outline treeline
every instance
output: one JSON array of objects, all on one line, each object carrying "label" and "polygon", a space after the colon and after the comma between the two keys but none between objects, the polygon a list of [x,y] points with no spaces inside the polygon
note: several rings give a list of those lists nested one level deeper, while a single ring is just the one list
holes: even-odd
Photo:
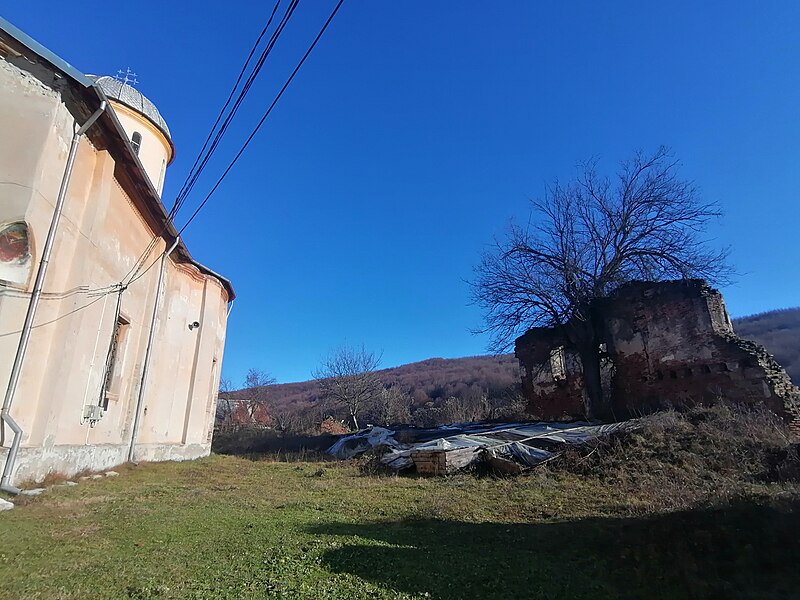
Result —
[{"label": "treeline", "polygon": [[[363,408],[362,423],[380,425],[407,424],[428,427],[449,423],[485,420],[512,420],[524,418],[524,405],[519,388],[519,366],[513,355],[502,355],[446,359],[436,358],[375,372],[383,387]],[[322,395],[318,381],[270,385],[221,393],[218,405],[218,426],[223,429],[249,425],[266,426],[287,433],[336,433],[348,419],[343,408],[330,405]]]}]

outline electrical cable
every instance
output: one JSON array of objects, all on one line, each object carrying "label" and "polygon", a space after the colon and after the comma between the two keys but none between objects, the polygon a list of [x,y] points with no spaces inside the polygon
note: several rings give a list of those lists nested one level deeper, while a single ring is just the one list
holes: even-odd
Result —
[{"label": "electrical cable", "polygon": [[[220,110],[214,125],[208,135],[203,147],[199,153],[192,168],[184,181],[174,204],[168,216],[168,222],[172,222],[180,209],[189,193],[215,151],[237,111],[244,99],[289,20],[300,0],[291,0],[286,9],[280,23],[276,28],[239,94],[230,112],[225,119],[209,148],[208,142],[214,134],[214,131],[222,118],[247,68],[261,41],[268,30],[282,1],[278,0],[265,26],[257,38],[251,49],[247,59],[239,74],[226,102]],[[124,283],[129,277],[133,280],[143,266],[146,259],[156,245],[158,238],[162,237],[168,228],[165,222],[160,233],[154,236],[151,241],[125,276],[120,283]]]},{"label": "electrical cable", "polygon": [[[225,103],[219,113],[184,183],[168,216],[167,223],[172,221],[218,146],[227,129],[280,36],[298,4],[300,0],[291,0],[281,20],[244,85],[228,115],[215,136],[214,132],[237,89],[258,46],[268,30],[282,0],[278,0],[273,9],[269,19],[257,38],[247,58]],[[157,241],[166,232],[166,222],[162,232],[153,238],[132,267],[119,283],[91,289],[86,286],[80,286],[61,293],[46,293],[49,299],[63,299],[79,293],[86,293],[87,297],[94,297],[91,301],[51,320],[33,325],[36,328],[51,324],[87,308],[114,293],[120,294],[133,283],[144,276],[161,258],[166,250],[153,260],[147,268],[141,270]],[[196,217],[242,155],[320,39],[345,0],[339,1],[308,49],[239,151],[201,203],[177,234],[180,235]],[[0,338],[21,333],[21,331],[0,333]],[[208,145],[213,134],[214,140]],[[19,295],[24,297],[24,292]]]},{"label": "electrical cable", "polygon": [[235,82],[224,104],[220,110],[213,125],[208,134],[205,141],[194,162],[179,192],[176,197],[176,201],[170,213],[171,214],[175,211],[175,207],[186,186],[189,177],[194,171],[200,161],[201,157],[206,150],[213,134],[217,127],[225,111],[228,107],[244,75],[257,48],[272,22],[280,4],[281,0],[278,0],[275,5],[266,24],[262,29],[251,49],[245,62],[239,73]]},{"label": "electrical cable", "polygon": [[[277,0],[269,19],[257,38],[240,73],[207,138],[182,188],[183,194],[179,196],[169,216],[171,220],[182,205],[208,161],[213,154],[255,79],[297,6],[300,0],[291,0],[279,24],[274,32],[228,114],[209,147],[208,143],[231,100],[259,44],[267,32],[281,1]],[[38,327],[52,323],[92,305],[106,296],[115,293],[121,293],[134,282],[145,276],[161,258],[166,250],[162,252],[142,271],[143,266],[158,240],[166,230],[166,225],[163,231],[153,238],[132,267],[119,283],[91,289],[82,286],[59,295],[48,293],[49,298],[61,297],[62,299],[78,293],[86,293],[87,297],[95,297],[92,301],[57,318],[34,326]],[[179,236],[196,217],[242,155],[280,99],[322,36],[342,5],[344,0],[339,0],[327,20],[245,142],[205,198],[178,232]],[[2,337],[20,332],[9,332],[0,335]],[[206,150],[206,155],[199,159]]]},{"label": "electrical cable", "polygon": [[322,36],[345,0],[339,0],[332,12],[319,32],[273,101],[265,112],[256,126],[231,162],[194,212],[178,232],[179,236],[186,229],[196,217],[242,155],[265,121],[277,103]]},{"label": "electrical cable", "polygon": [[193,188],[203,170],[214,153],[245,98],[248,94],[251,87],[262,69],[265,62],[294,12],[300,0],[290,0],[285,12],[279,23],[243,86],[237,98],[219,130],[216,134],[206,154],[201,161],[195,173],[191,174],[178,196],[172,214],[172,218],[177,214],[186,198]]}]

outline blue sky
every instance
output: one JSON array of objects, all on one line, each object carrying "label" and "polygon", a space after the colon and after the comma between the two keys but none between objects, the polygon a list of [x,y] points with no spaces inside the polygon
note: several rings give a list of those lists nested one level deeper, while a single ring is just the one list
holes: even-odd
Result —
[{"label": "blue sky", "polygon": [[[229,323],[224,374],[238,384],[251,365],[267,370],[283,382],[307,379],[325,354],[345,341],[382,352],[385,367],[437,356],[454,357],[484,353],[487,339],[469,332],[482,324],[465,282],[485,245],[502,232],[509,218],[527,219],[527,200],[541,195],[547,182],[573,176],[576,162],[596,155],[609,173],[635,150],[670,145],[706,199],[720,202],[726,215],[711,231],[719,244],[732,247],[739,282],[722,290],[733,316],[800,304],[800,81],[800,2],[734,2],[386,2],[346,0],[342,10],[242,160],[184,236],[194,257],[233,280],[238,294]],[[169,207],[271,7],[266,3],[141,1],[135,3],[65,2],[6,3],[2,15],[83,72],[108,75],[129,67],[139,75],[138,88],[158,105],[173,134],[178,156],[168,172],[164,198]],[[302,1],[226,139],[181,215],[185,219],[242,142],[332,8],[333,0]]]}]

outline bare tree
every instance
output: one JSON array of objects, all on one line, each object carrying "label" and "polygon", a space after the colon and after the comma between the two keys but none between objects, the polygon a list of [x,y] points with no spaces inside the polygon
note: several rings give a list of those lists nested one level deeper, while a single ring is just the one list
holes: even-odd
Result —
[{"label": "bare tree", "polygon": [[297,411],[293,409],[290,405],[279,404],[272,399],[269,400],[269,413],[275,430],[282,434],[290,433],[300,428],[301,418]]},{"label": "bare tree", "polygon": [[218,431],[226,431],[232,428],[234,424],[234,402],[229,398],[229,394],[232,390],[231,381],[221,376],[220,380],[216,407],[215,420],[215,426]]},{"label": "bare tree", "polygon": [[713,250],[703,236],[709,221],[721,214],[716,204],[702,201],[694,184],[678,177],[678,163],[665,146],[649,156],[640,152],[623,164],[615,179],[598,176],[595,160],[581,165],[577,179],[564,186],[557,183],[548,188],[544,200],[534,201],[528,226],[510,225],[507,239],[499,240],[484,254],[471,283],[473,300],[483,309],[486,326],[480,331],[492,333],[492,350],[505,350],[517,335],[530,328],[540,326],[561,327],[581,356],[591,411],[598,416],[604,410],[600,371],[599,339],[589,317],[590,306],[595,299],[604,297],[627,281],[702,278],[722,284],[733,274],[727,264],[728,250]]},{"label": "bare tree", "polygon": [[411,422],[411,412],[412,399],[409,393],[401,389],[397,386],[393,386],[386,388],[381,388],[379,393],[375,395],[371,408],[370,413],[375,422],[382,425],[401,424],[407,424]]},{"label": "bare tree", "polygon": [[366,350],[363,345],[359,348],[342,345],[323,360],[319,368],[311,374],[318,381],[322,397],[334,406],[346,408],[354,428],[359,429],[359,416],[366,405],[373,400],[383,387],[374,371],[380,366],[381,356]]},{"label": "bare tree", "polygon": [[247,413],[249,424],[257,424],[258,413],[268,408],[268,391],[264,388],[277,382],[274,377],[262,370],[257,368],[250,368],[244,380],[244,389],[241,393],[241,398]]}]

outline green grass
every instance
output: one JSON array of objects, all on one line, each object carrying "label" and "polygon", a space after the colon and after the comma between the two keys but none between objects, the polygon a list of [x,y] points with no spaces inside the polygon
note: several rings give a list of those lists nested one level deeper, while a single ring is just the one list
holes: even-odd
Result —
[{"label": "green grass", "polygon": [[799,595],[800,495],[794,487],[752,485],[742,492],[740,500],[722,507],[653,514],[633,495],[591,478],[542,470],[518,479],[479,478],[468,474],[444,479],[360,475],[356,467],[331,463],[267,463],[221,455],[194,462],[149,464],[124,470],[118,478],[82,482],[78,487],[55,487],[40,497],[20,499],[15,510],[0,514],[0,598],[65,598],[343,598],[785,598]]}]

